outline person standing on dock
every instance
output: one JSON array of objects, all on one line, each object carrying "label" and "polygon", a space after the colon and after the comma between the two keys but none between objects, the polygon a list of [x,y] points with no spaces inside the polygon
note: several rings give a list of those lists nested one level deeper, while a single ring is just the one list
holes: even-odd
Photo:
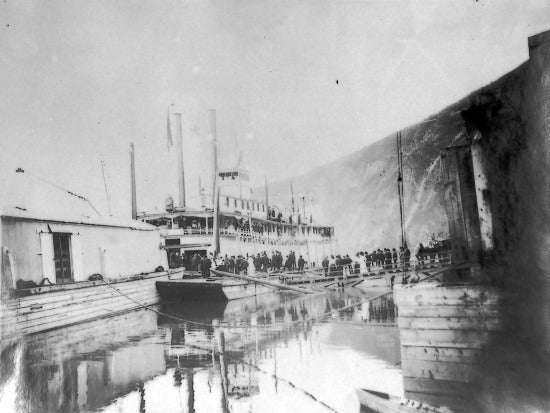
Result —
[{"label": "person standing on dock", "polygon": [[191,270],[193,271],[197,271],[199,270],[199,266],[201,259],[199,255],[200,254],[195,253],[192,258],[191,261]]},{"label": "person standing on dock", "polygon": [[271,251],[271,271],[275,270],[277,266],[277,253],[275,251]]},{"label": "person standing on dock", "polygon": [[298,270],[300,271],[304,271],[305,261],[301,255],[300,256],[298,260]]},{"label": "person standing on dock", "polygon": [[367,273],[370,273],[371,261],[371,254],[367,253],[369,252],[367,251],[364,252],[365,258],[365,263],[367,271]]},{"label": "person standing on dock", "polygon": [[331,255],[331,259],[329,261],[329,271],[330,275],[334,275],[337,269],[336,264],[336,260],[334,255]]},{"label": "person standing on dock", "polygon": [[266,252],[264,251],[262,256],[261,259],[261,271],[264,272],[268,272],[269,263],[269,259]]},{"label": "person standing on dock", "polygon": [[329,256],[325,256],[323,260],[322,261],[322,266],[324,270],[325,277],[327,277],[328,276],[329,264],[330,263],[328,257]]},{"label": "person standing on dock", "polygon": [[408,270],[410,266],[410,258],[411,254],[409,249],[408,248],[406,244],[405,245],[404,258],[405,264],[405,268]]},{"label": "person standing on dock", "polygon": [[[253,262],[252,262],[255,272],[259,272],[261,269],[261,258],[259,253],[253,258]],[[250,267],[251,269],[252,271],[252,267]]]},{"label": "person standing on dock", "polygon": [[241,261],[241,265],[240,272],[241,273],[244,275],[247,275],[248,271],[248,267],[249,265],[247,260],[246,259],[242,259]]},{"label": "person standing on dock", "polygon": [[392,249],[392,254],[393,268],[397,270],[398,256],[397,252],[395,248]]},{"label": "person standing on dock", "polygon": [[295,270],[296,268],[296,258],[295,253],[294,251],[290,251],[289,258],[290,260],[291,270]]},{"label": "person standing on dock", "polygon": [[205,278],[209,278],[210,274],[211,264],[212,266],[212,262],[205,254],[202,259],[200,264],[202,277]]},{"label": "person standing on dock", "polygon": [[256,274],[257,270],[258,266],[257,268],[256,258],[255,258],[251,255],[252,256],[247,256],[248,267],[250,270],[249,272],[251,276],[254,276]]},{"label": "person standing on dock", "polygon": [[387,270],[392,268],[391,262],[392,264],[392,255],[390,250],[389,249],[385,249],[384,255],[384,259],[385,263],[384,268]]}]

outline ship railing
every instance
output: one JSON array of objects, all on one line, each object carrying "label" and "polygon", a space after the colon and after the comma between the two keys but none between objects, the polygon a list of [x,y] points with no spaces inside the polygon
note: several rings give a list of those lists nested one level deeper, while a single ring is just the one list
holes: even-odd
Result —
[{"label": "ship railing", "polygon": [[214,233],[212,228],[201,227],[195,228],[188,227],[186,228],[179,228],[183,231],[183,235],[206,235]]}]

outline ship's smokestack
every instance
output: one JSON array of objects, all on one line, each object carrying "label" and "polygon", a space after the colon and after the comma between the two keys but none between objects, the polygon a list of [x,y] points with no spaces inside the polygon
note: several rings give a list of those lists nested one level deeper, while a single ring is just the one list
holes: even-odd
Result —
[{"label": "ship's smokestack", "polygon": [[213,159],[213,182],[212,201],[212,205],[216,204],[215,203],[216,192],[215,189],[217,178],[218,171],[217,158],[218,154],[217,153],[217,136],[216,117],[216,113],[215,109],[209,109],[209,120],[212,139]]},{"label": "ship's smokestack", "polygon": [[183,149],[182,122],[181,117],[181,113],[174,113],[173,116],[175,116],[177,125],[176,130],[177,147],[178,165],[178,177],[179,199],[179,203],[180,207],[184,208],[186,207],[185,190],[185,176],[184,172]]},{"label": "ship's smokestack", "polygon": [[134,144],[131,142],[130,149],[131,172],[131,183],[132,215],[132,219],[137,219],[137,201],[136,190],[135,167]]}]

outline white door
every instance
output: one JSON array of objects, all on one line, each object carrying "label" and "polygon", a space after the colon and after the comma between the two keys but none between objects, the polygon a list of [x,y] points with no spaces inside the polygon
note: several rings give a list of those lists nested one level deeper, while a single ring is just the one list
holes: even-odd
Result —
[{"label": "white door", "polygon": [[81,238],[80,234],[71,234],[71,257],[73,269],[73,277],[74,281],[85,281],[83,271],[83,256],[81,244]]},{"label": "white door", "polygon": [[40,238],[42,261],[42,278],[48,278],[51,283],[56,283],[56,274],[55,269],[54,254],[53,235],[50,233],[40,233]]}]

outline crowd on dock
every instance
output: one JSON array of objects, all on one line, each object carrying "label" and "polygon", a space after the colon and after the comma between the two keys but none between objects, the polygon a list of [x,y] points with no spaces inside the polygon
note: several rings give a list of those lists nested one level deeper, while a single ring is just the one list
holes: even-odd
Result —
[{"label": "crowd on dock", "polygon": [[270,258],[265,251],[261,254],[248,254],[235,256],[221,255],[215,257],[211,254],[202,256],[198,254],[194,254],[191,260],[189,271],[199,271],[204,276],[208,276],[210,269],[237,274],[249,274],[285,271],[303,271],[306,267],[307,262],[302,255],[297,256],[296,251],[291,251],[285,258],[280,251],[273,251]]},{"label": "crowd on dock", "polygon": [[[307,269],[316,269],[324,276],[360,274],[366,275],[382,271],[388,271],[407,270],[411,268],[411,250],[406,246],[398,248],[382,248],[376,249],[371,252],[365,251],[360,251],[354,254],[336,255],[325,256],[319,266],[313,262],[309,262],[301,255],[297,255],[295,251],[291,251],[285,256],[279,251],[272,251],[270,256],[266,251],[256,254],[230,255],[219,255],[215,257],[211,254],[205,254],[201,255],[197,253],[192,256],[187,270],[198,271],[204,276],[208,277],[211,269],[234,274],[255,274],[281,272],[301,272]],[[439,261],[448,258],[444,251],[433,252],[425,248],[420,244],[414,256],[417,265],[434,262],[437,256]]]}]

